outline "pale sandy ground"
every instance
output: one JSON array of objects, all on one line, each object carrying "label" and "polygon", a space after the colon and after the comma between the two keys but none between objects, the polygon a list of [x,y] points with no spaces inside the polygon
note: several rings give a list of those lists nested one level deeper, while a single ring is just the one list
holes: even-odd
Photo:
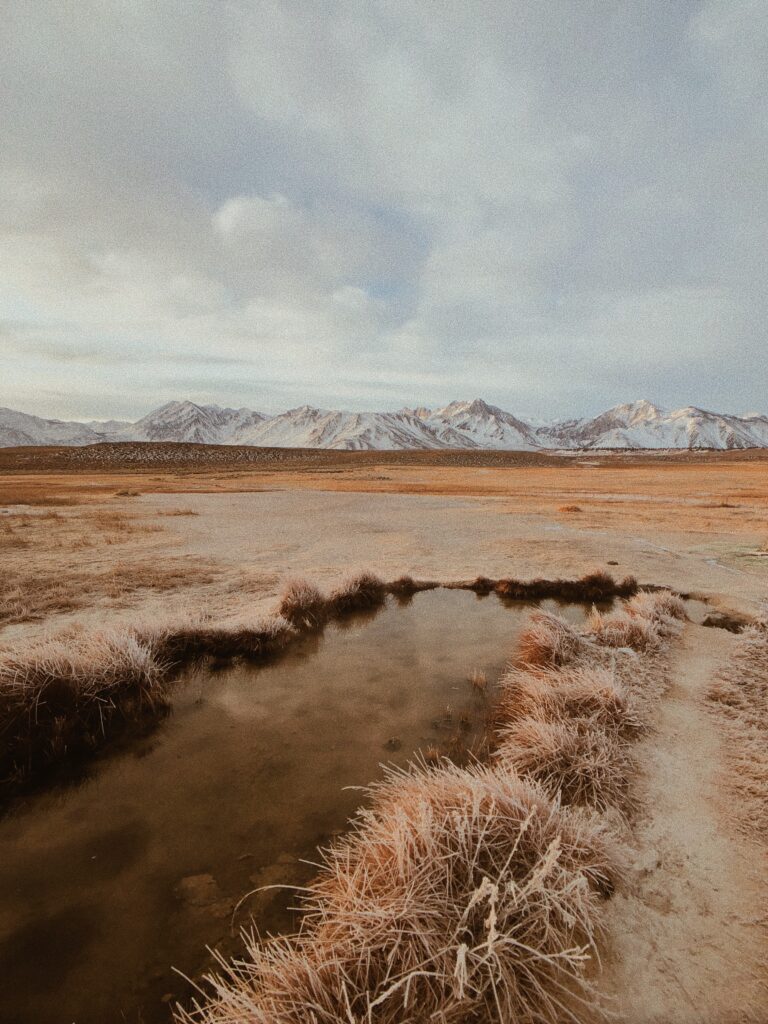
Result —
[{"label": "pale sandy ground", "polygon": [[672,668],[672,687],[663,701],[654,733],[638,749],[641,771],[637,787],[642,810],[634,831],[634,854],[630,885],[608,903],[605,968],[599,987],[614,1000],[619,1019],[631,1024],[760,1024],[768,1019],[766,904],[766,851],[741,838],[730,823],[723,795],[721,739],[714,719],[701,704],[703,691],[734,642],[732,635],[688,624]]},{"label": "pale sandy ground", "polygon": [[[7,550],[8,565],[39,574],[105,571],[118,560],[130,565],[132,559],[183,559],[185,565],[214,567],[213,579],[167,592],[140,590],[120,599],[96,596],[74,611],[0,629],[0,642],[16,643],[43,630],[77,622],[88,624],[148,617],[155,620],[202,608],[222,617],[272,610],[283,579],[300,574],[328,587],[353,569],[368,568],[389,580],[404,573],[446,581],[477,576],[574,576],[598,568],[709,597],[714,606],[753,613],[768,593],[768,560],[751,554],[768,539],[766,473],[730,471],[695,479],[688,474],[609,478],[571,478],[485,470],[412,474],[387,466],[379,473],[247,478],[247,493],[229,478],[223,492],[213,487],[182,494],[183,480],[176,481],[175,493],[144,493],[135,499],[99,496],[98,504],[62,510],[73,521],[95,507],[118,508],[141,524],[159,528],[107,546],[100,541],[84,547],[44,539],[22,551]],[[765,851],[749,844],[732,826],[723,797],[723,762],[717,723],[703,706],[702,695],[719,662],[728,657],[733,638],[724,632],[689,625],[686,631],[655,731],[639,748],[641,767],[638,789],[643,809],[636,830],[636,864],[630,886],[609,904],[606,965],[599,987],[616,998],[621,1017],[630,1024],[729,1024],[768,1021],[768,996],[764,988],[768,951],[762,926],[766,881]],[[580,512],[558,511],[565,503],[579,505]],[[181,508],[195,515],[168,516]]]}]

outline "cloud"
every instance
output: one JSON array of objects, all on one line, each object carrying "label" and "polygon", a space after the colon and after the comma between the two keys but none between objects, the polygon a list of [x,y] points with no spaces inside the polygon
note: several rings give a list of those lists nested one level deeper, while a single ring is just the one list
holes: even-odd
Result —
[{"label": "cloud", "polygon": [[582,413],[644,393],[670,405],[764,406],[768,184],[765,166],[767,16],[758,0],[690,0],[670,5],[524,3],[495,0],[427,5],[405,0],[308,5],[297,0],[264,0],[223,4],[105,0],[64,9],[52,0],[20,0],[7,14],[2,111],[5,141],[0,157],[0,348],[3,359],[3,403],[42,413],[139,414],[163,398],[221,396],[267,409],[300,402],[393,407],[403,401],[437,402],[479,391],[511,409]]}]

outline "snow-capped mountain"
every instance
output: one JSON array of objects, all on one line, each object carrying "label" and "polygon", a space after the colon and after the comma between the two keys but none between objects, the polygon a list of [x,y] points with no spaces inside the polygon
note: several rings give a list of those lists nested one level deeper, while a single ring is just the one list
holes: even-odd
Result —
[{"label": "snow-capped mountain", "polygon": [[77,422],[70,422],[53,419],[46,419],[5,408],[0,407],[0,447],[51,445],[86,445],[103,440],[103,436],[91,425]]},{"label": "snow-capped mountain", "polygon": [[480,399],[454,402],[437,410],[422,407],[389,412],[352,412],[320,409],[305,405],[274,416],[243,408],[236,409],[172,400],[134,423],[113,420],[82,423],[47,419],[0,407],[0,447],[54,445],[86,445],[106,441],[162,441],[273,447],[388,450],[407,449],[495,449],[502,450],[639,448],[728,449],[768,446],[768,416],[752,413],[741,416],[711,412],[691,406],[670,412],[645,400],[614,407],[598,416],[534,425]]},{"label": "snow-capped mountain", "polygon": [[768,417],[755,414],[742,417],[703,410],[692,406],[672,411],[665,410],[647,401],[643,400],[616,407],[591,419],[562,421],[536,431],[540,445],[547,447],[557,446],[567,448],[659,448],[691,449],[700,448],[731,449],[768,446]]},{"label": "snow-capped mountain", "polygon": [[[302,406],[262,421],[252,429],[239,431],[229,443],[250,444],[259,446],[394,450],[408,448],[438,448],[450,446],[446,442],[438,438],[426,422],[408,410],[392,413],[362,413],[331,411]],[[459,446],[457,437],[452,447]]]},{"label": "snow-capped mountain", "polygon": [[447,430],[466,438],[469,447],[476,445],[482,448],[522,450],[532,450],[542,446],[531,427],[511,414],[480,399],[469,401],[455,401],[444,407],[423,417],[439,437],[445,436]]},{"label": "snow-capped mountain", "polygon": [[266,418],[263,414],[243,408],[239,409],[223,408],[217,405],[200,406],[190,401],[172,401],[155,410],[133,424],[127,424],[114,439],[152,441],[165,441],[199,443],[242,443],[230,440],[240,431],[244,431],[259,424]]}]

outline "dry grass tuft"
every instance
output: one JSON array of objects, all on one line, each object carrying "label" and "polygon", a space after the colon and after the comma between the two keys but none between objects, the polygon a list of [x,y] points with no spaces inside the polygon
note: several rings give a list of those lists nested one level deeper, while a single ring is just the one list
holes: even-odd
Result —
[{"label": "dry grass tuft", "polygon": [[398,596],[410,596],[416,593],[436,589],[441,585],[435,581],[421,580],[416,580],[412,577],[408,575],[404,575],[387,584],[386,588],[389,593]]},{"label": "dry grass tuft", "polygon": [[596,602],[607,601],[616,597],[628,597],[638,592],[638,583],[632,576],[618,582],[603,570],[585,575],[579,579],[537,579],[526,581],[511,579],[498,580],[494,589],[499,596],[511,600],[538,600],[554,598],[577,602]]},{"label": "dry grass tuft", "polygon": [[118,721],[138,717],[146,713],[157,713],[167,707],[162,680],[166,670],[150,639],[128,629],[66,635],[30,646],[22,653],[10,651],[0,653],[0,787],[12,786],[26,779],[35,770],[60,759],[100,745]]},{"label": "dry grass tuft", "polygon": [[561,723],[570,719],[587,719],[596,725],[626,737],[634,737],[643,731],[643,725],[633,701],[612,670],[589,665],[582,667],[564,667],[560,669],[510,669],[500,680],[495,712],[496,722],[507,725],[528,717],[551,723]]},{"label": "dry grass tuft", "polygon": [[743,831],[764,843],[768,842],[768,622],[764,620],[741,631],[736,642],[736,653],[709,687],[707,697],[722,722],[726,737],[726,755],[730,770],[729,780],[738,799],[738,825]]},{"label": "dry grass tuft", "polygon": [[287,620],[278,615],[216,625],[204,621],[182,626],[175,626],[150,634],[154,650],[159,658],[177,668],[204,656],[220,658],[242,658],[248,660],[261,660],[272,656],[283,650],[297,634],[295,627]]},{"label": "dry grass tuft", "polygon": [[315,585],[303,579],[294,579],[287,582],[282,592],[278,608],[279,614],[294,625],[303,629],[317,629],[324,624],[328,616],[328,603],[326,598]]},{"label": "dry grass tuft", "polygon": [[247,962],[210,979],[211,1000],[178,1019],[220,1024],[247,1021],[252,1024],[330,1023],[413,1024],[424,1021],[555,1022],[567,1017],[568,992],[587,993],[584,969],[594,942],[600,898],[612,890],[619,871],[615,847],[602,825],[558,806],[538,789],[507,772],[485,768],[462,769],[446,765],[391,773],[371,790],[372,808],[362,812],[349,835],[325,853],[320,874],[306,892],[306,918],[299,935],[262,942],[250,937]]},{"label": "dry grass tuft", "polygon": [[376,608],[383,604],[386,599],[387,587],[380,578],[370,572],[362,572],[347,579],[338,587],[333,590],[328,599],[329,608],[332,614],[343,615],[351,613],[355,611]]},{"label": "dry grass tuft", "polygon": [[640,652],[659,650],[662,641],[659,621],[636,614],[631,614],[626,611],[605,615],[593,608],[588,625],[589,638],[602,645],[613,648],[627,648]]},{"label": "dry grass tuft", "polygon": [[530,616],[529,625],[521,634],[518,641],[518,652],[520,660],[526,664],[536,666],[561,666],[575,660],[585,652],[588,644],[575,627],[560,617],[543,611],[537,611]]},{"label": "dry grass tuft", "polygon": [[687,621],[688,617],[684,601],[679,597],[667,591],[655,592],[657,593],[642,592],[635,595],[626,603],[626,610],[628,614],[646,618],[653,622],[664,632],[676,632],[674,622],[681,623]]},{"label": "dry grass tuft", "polygon": [[633,765],[628,743],[645,728],[653,708],[667,686],[666,649],[680,627],[679,616],[685,613],[683,605],[668,593],[635,596],[610,617],[594,612],[586,630],[581,632],[559,617],[538,612],[531,615],[531,623],[520,639],[521,666],[510,669],[501,681],[494,716],[497,744],[496,757],[503,765],[541,784],[552,796],[558,795],[565,803],[588,806],[600,811],[632,809],[629,786]]},{"label": "dry grass tuft", "polygon": [[591,807],[604,812],[610,807],[627,808],[628,791],[633,762],[622,739],[614,729],[593,718],[564,718],[558,721],[543,721],[537,718],[527,717],[519,720],[500,730],[500,742],[495,756],[504,766],[541,784],[546,792],[568,804]]},{"label": "dry grass tuft", "polygon": [[477,576],[472,582],[467,585],[467,588],[479,595],[486,595],[491,593],[496,587],[496,581],[484,576]]},{"label": "dry grass tuft", "polygon": [[[586,637],[563,620],[538,611],[521,642],[524,669],[511,670],[502,681],[497,713],[500,743],[490,764],[463,768],[450,763],[432,746],[421,765],[392,771],[369,791],[371,807],[360,812],[349,835],[324,853],[320,873],[304,893],[304,919],[297,935],[263,941],[248,937],[247,957],[208,979],[210,996],[189,1013],[179,1010],[178,1020],[206,1024],[422,1024],[428,1020],[448,1024],[576,1021],[600,1015],[584,973],[594,945],[600,900],[612,892],[620,873],[619,858],[607,827],[593,812],[628,808],[632,763],[628,741],[643,727],[632,683],[655,695],[647,680],[656,673],[664,646],[610,651],[594,634],[614,637],[605,619]],[[655,599],[635,611],[640,627],[663,615]],[[470,678],[483,686],[486,678],[478,672]],[[462,742],[460,716],[456,742]]]},{"label": "dry grass tuft", "polygon": [[101,746],[127,723],[164,714],[168,707],[168,683],[184,664],[203,655],[262,659],[280,651],[297,633],[292,625],[278,616],[218,627],[205,621],[190,621],[165,627],[149,626],[87,632],[69,631],[19,650],[0,648],[0,789],[9,792],[55,762],[73,759]]}]

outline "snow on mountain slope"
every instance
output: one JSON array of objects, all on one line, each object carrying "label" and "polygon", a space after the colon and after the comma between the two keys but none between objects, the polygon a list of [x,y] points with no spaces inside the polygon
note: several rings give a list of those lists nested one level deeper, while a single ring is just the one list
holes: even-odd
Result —
[{"label": "snow on mountain slope", "polygon": [[498,449],[529,450],[542,446],[532,428],[512,415],[479,399],[471,401],[455,401],[423,418],[441,439],[445,437],[445,431],[449,430],[465,439],[469,446]]},{"label": "snow on mountain slope", "polygon": [[5,408],[0,408],[0,447],[21,446],[62,445],[86,445],[101,440],[101,435],[84,423],[46,419]]},{"label": "snow on mountain slope", "polygon": [[280,447],[317,447],[321,448],[395,450],[405,448],[439,448],[445,446],[419,417],[407,411],[392,413],[360,413],[331,411],[302,406],[266,420],[253,429],[239,435],[237,443],[243,443]]},{"label": "snow on mountain slope", "polygon": [[564,421],[547,428],[542,428],[536,433],[540,443],[549,447],[584,448],[646,448],[661,449],[668,448],[685,449],[702,448],[731,449],[768,446],[768,418],[760,415],[745,417],[714,413],[691,406],[669,412],[644,400],[616,407],[592,419]]},{"label": "snow on mountain slope", "polygon": [[727,449],[768,446],[768,416],[753,413],[743,416],[716,413],[691,406],[669,412],[645,400],[621,405],[592,418],[570,419],[536,427],[478,398],[472,401],[455,401],[440,409],[414,408],[391,412],[355,412],[319,409],[305,405],[271,417],[246,408],[235,409],[184,401],[170,401],[133,424],[114,420],[83,423],[46,419],[0,407],[0,447],[27,445],[85,445],[107,440],[187,442],[261,446],[383,450],[461,448],[523,450],[562,448],[579,449],[622,448],[704,448]]},{"label": "snow on mountain slope", "polygon": [[121,432],[122,440],[189,442],[194,443],[227,443],[232,436],[257,424],[265,418],[262,414],[245,409],[234,410],[213,405],[202,406],[189,401],[172,401],[153,411]]}]

